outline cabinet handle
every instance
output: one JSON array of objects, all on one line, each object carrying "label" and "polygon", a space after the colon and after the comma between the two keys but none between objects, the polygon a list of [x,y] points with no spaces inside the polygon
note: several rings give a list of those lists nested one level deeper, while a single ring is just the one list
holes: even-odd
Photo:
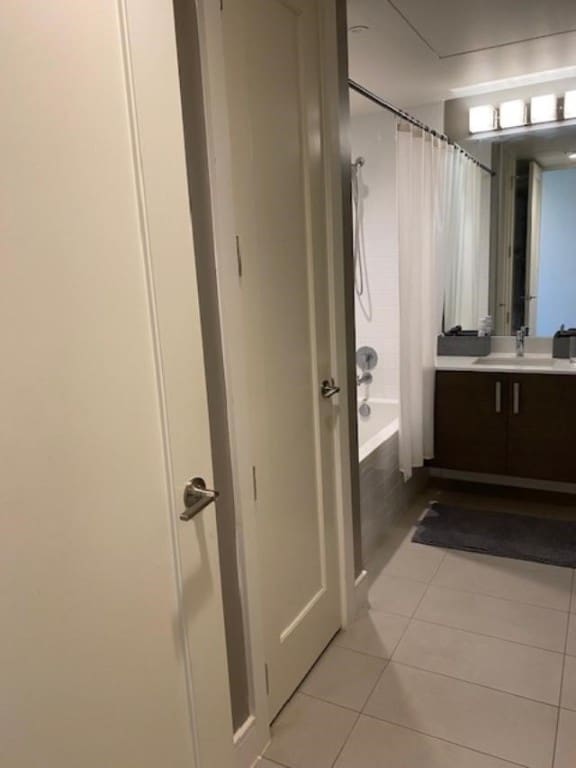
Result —
[{"label": "cabinet handle", "polygon": [[517,416],[520,412],[520,382],[513,382],[513,414]]},{"label": "cabinet handle", "polygon": [[502,383],[498,380],[495,385],[495,412],[499,415],[502,411]]}]

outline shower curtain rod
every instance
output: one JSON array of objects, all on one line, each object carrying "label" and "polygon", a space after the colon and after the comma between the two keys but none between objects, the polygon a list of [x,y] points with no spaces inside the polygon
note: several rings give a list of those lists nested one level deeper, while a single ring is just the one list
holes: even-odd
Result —
[{"label": "shower curtain rod", "polygon": [[378,96],[363,86],[349,78],[348,84],[351,89],[376,104],[415,126],[441,140],[454,147],[484,171],[493,177],[496,175],[494,171],[481,163],[458,144],[450,140],[448,136],[432,128],[411,115],[407,112],[399,108]]}]

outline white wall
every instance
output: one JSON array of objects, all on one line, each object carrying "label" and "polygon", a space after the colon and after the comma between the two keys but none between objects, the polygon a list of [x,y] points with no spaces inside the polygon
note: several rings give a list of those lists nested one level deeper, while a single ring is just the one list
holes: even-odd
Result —
[{"label": "white wall", "polygon": [[[363,222],[366,259],[365,291],[362,297],[356,296],[356,332],[357,348],[366,345],[374,347],[379,355],[378,367],[373,371],[374,380],[369,389],[370,397],[393,399],[398,399],[399,391],[398,375],[399,353],[398,260],[396,202],[395,121],[391,114],[383,111],[373,114],[352,116],[351,131],[352,159],[362,156],[366,160],[362,169],[364,212]],[[366,390],[363,385],[358,395],[365,396]]]},{"label": "white wall", "polygon": [[416,118],[435,130],[442,132],[444,131],[444,102],[434,102],[415,107],[410,107],[408,111]]}]

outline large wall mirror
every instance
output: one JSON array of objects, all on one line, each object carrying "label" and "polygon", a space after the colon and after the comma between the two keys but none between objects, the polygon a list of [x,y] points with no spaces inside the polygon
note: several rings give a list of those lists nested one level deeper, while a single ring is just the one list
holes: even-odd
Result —
[{"label": "large wall mirror", "polygon": [[504,136],[492,144],[492,166],[497,173],[492,184],[490,273],[491,283],[490,305],[495,318],[495,331],[501,335],[513,334],[524,325],[532,336],[552,336],[561,326],[576,327],[576,125],[565,125]]}]

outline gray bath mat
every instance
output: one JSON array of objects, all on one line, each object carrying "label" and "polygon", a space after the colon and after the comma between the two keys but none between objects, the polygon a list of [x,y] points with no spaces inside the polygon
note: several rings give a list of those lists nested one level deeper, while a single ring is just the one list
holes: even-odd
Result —
[{"label": "gray bath mat", "polygon": [[474,510],[432,502],[424,517],[420,520],[412,540],[417,543],[453,549],[476,552],[567,567],[576,568],[576,522],[491,511]]}]

